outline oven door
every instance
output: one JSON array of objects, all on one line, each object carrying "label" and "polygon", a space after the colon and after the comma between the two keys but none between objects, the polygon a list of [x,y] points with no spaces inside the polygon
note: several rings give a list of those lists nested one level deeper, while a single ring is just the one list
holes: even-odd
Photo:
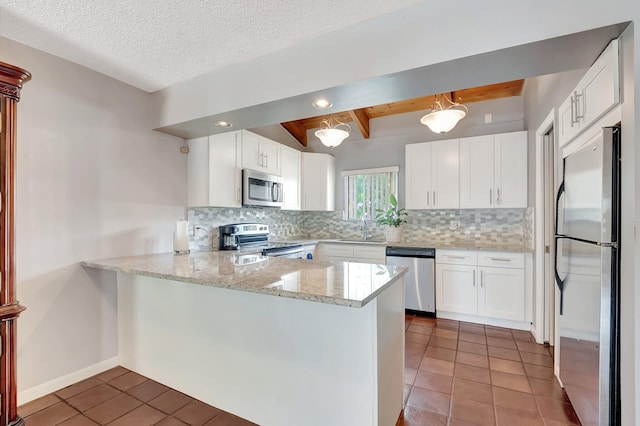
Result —
[{"label": "oven door", "polygon": [[278,208],[283,206],[283,180],[281,177],[267,174],[251,170],[243,169],[243,205],[248,206],[273,207]]}]

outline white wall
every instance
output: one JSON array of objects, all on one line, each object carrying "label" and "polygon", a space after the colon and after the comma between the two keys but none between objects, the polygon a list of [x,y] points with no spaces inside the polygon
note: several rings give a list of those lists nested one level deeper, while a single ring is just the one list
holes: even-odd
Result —
[{"label": "white wall", "polygon": [[171,235],[175,220],[186,215],[186,156],[179,152],[181,140],[150,130],[150,95],[142,91],[75,64],[0,37],[1,60],[25,68],[33,74],[33,79],[24,86],[18,109],[17,210],[17,296],[27,308],[18,322],[18,387],[20,403],[69,384],[90,371],[113,362],[118,353],[117,340],[115,274],[83,269],[78,263],[82,260],[167,251],[172,249]]}]

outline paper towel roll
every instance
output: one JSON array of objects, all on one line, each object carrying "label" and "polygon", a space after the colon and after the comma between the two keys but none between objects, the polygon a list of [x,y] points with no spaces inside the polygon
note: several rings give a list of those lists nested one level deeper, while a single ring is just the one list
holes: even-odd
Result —
[{"label": "paper towel roll", "polygon": [[180,220],[176,222],[176,228],[174,232],[174,238],[173,243],[175,252],[184,252],[189,251],[188,226],[188,221]]}]

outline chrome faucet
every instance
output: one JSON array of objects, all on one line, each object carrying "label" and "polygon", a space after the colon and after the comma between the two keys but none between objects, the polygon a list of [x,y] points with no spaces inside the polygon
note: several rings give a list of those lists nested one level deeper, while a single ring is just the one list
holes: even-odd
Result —
[{"label": "chrome faucet", "polygon": [[361,225],[360,227],[363,231],[363,240],[367,240],[372,237],[367,232],[367,228],[366,215],[364,212],[362,215],[361,221]]}]

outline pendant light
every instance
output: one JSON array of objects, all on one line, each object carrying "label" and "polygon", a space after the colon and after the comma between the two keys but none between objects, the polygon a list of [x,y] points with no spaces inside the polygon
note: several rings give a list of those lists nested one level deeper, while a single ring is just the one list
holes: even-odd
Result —
[{"label": "pendant light", "polygon": [[[321,128],[314,133],[316,137],[318,137],[325,146],[330,147],[335,147],[341,144],[343,140],[350,136],[351,127],[347,124],[343,123],[336,119],[337,124],[333,126],[333,116],[328,119],[322,120],[321,124]],[[347,128],[344,130],[340,127]]]},{"label": "pendant light", "polygon": [[[443,134],[453,129],[461,119],[465,117],[468,111],[467,107],[457,102],[452,101],[446,94],[439,95],[441,96],[436,95],[432,107],[432,112],[422,117],[419,121],[433,132]],[[449,103],[449,106],[445,108],[443,104]]]}]

